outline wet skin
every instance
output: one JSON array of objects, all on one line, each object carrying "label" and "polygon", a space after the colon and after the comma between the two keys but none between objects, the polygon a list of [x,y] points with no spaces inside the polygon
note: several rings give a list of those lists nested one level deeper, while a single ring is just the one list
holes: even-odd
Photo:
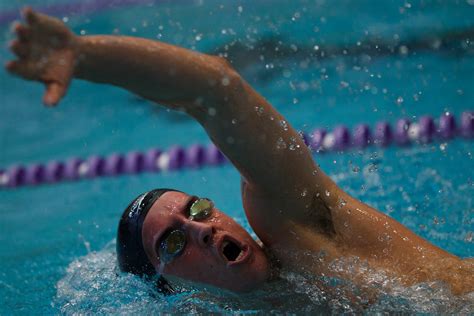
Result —
[{"label": "wet skin", "polygon": [[[243,179],[242,201],[250,225],[268,250],[278,259],[283,268],[293,271],[301,270],[316,275],[335,275],[365,285],[365,274],[358,278],[348,273],[339,275],[328,269],[330,262],[341,258],[356,257],[408,285],[422,282],[443,280],[456,295],[474,291],[474,268],[472,261],[462,260],[424,240],[390,217],[348,195],[320,169],[298,133],[272,105],[256,91],[222,58],[203,54],[160,42],[140,38],[119,36],[76,36],[59,20],[26,9],[24,13],[27,23],[15,25],[14,30],[18,38],[9,46],[18,59],[7,63],[6,67],[9,72],[25,79],[40,81],[46,85],[44,104],[55,106],[65,94],[72,78],[114,85],[173,109],[185,112],[200,123],[213,141],[239,171]],[[174,225],[187,233],[188,244],[182,254],[164,267],[164,273],[239,291],[257,288],[268,276],[268,264],[262,252],[244,229],[216,208],[213,217],[203,221],[191,221],[183,212],[189,196],[175,193],[168,193],[156,202],[146,219],[143,233],[145,248],[152,263],[159,269],[159,262],[155,248],[159,235]],[[219,246],[225,235],[250,250],[248,259],[231,264],[222,257]],[[299,253],[326,253],[326,262],[322,265],[311,257],[295,260],[295,255]]]},{"label": "wet skin", "polygon": [[[165,193],[154,203],[146,217],[143,226],[142,235],[144,248],[150,260],[158,272],[162,269],[163,275],[171,275],[197,282],[209,284],[237,292],[244,292],[260,287],[269,277],[269,266],[266,256],[261,248],[245,229],[215,207],[209,217],[198,221],[189,218],[189,205],[195,197],[179,192],[170,191]],[[159,245],[166,233],[175,229],[181,229],[186,235],[186,244],[183,251],[163,267],[160,267],[161,262],[158,252]],[[224,255],[224,247],[232,244],[240,249],[238,256]]]}]

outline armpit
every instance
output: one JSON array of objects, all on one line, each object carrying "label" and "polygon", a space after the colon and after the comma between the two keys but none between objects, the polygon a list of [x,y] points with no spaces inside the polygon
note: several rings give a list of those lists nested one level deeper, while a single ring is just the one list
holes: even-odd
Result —
[{"label": "armpit", "polygon": [[324,201],[320,197],[315,194],[313,197],[310,207],[308,209],[308,213],[310,224],[315,231],[322,233],[329,236],[333,236],[336,233],[333,222],[332,213],[331,211]]}]

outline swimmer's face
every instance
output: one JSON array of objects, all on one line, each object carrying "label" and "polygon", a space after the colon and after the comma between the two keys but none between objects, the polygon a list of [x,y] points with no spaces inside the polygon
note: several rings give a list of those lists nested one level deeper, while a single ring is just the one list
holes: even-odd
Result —
[{"label": "swimmer's face", "polygon": [[[146,253],[157,272],[161,270],[164,275],[172,275],[196,282],[208,284],[238,292],[248,291],[257,288],[269,278],[269,264],[264,252],[243,227],[238,224],[230,217],[213,207],[205,218],[195,219],[190,218],[190,206],[197,198],[180,192],[169,191],[163,194],[152,206],[145,219],[142,232],[143,244]],[[173,250],[185,240],[184,247],[177,255],[166,258],[160,258],[160,251],[163,257],[163,242],[168,236],[169,248]],[[177,230],[181,232],[171,237],[169,233]]]}]

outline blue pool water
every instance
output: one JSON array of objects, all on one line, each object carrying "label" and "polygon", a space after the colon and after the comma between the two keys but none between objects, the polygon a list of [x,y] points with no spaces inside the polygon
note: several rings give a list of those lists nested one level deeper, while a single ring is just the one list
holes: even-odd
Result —
[{"label": "blue pool water", "polygon": [[[416,120],[422,114],[438,115],[446,111],[457,113],[474,107],[474,46],[474,1],[425,1],[419,4],[402,1],[233,1],[203,1],[152,2],[148,5],[115,6],[94,14],[66,14],[62,16],[77,34],[115,33],[155,38],[205,52],[226,52],[245,78],[299,129],[309,130],[315,127],[332,127],[341,123],[351,126],[361,122],[374,123],[382,119],[393,121],[404,115]],[[150,285],[132,276],[116,275],[114,241],[118,218],[129,201],[139,193],[155,187],[171,187],[213,199],[217,205],[249,229],[240,204],[239,175],[230,165],[222,167],[103,179],[0,191],[0,295],[3,301],[0,314],[88,313],[219,312],[304,312],[351,311],[344,301],[325,301],[316,288],[300,286],[309,283],[308,277],[285,274],[283,280],[256,293],[242,296],[199,289],[183,283],[183,293],[165,299],[154,293]],[[40,105],[43,86],[13,78],[2,69],[0,73],[0,168],[16,163],[44,162],[53,159],[168,147],[173,144],[208,143],[208,138],[200,126],[183,115],[169,112],[113,87],[74,81],[67,96],[57,109],[45,109]],[[474,257],[474,169],[472,141],[457,140],[403,148],[373,149],[315,156],[323,170],[354,196],[390,215],[435,244],[461,257]],[[472,312],[474,297],[454,299],[441,284],[433,289],[415,288],[401,289],[397,296],[382,298],[371,311]],[[386,46],[399,37],[410,49],[388,53],[373,47],[354,56],[354,48],[373,38]],[[11,36],[6,25],[0,25],[2,49],[0,60],[2,64],[12,56],[4,48]],[[450,45],[440,47],[419,44],[426,38],[444,38]],[[466,31],[465,39],[450,42],[454,32]],[[14,8],[11,2],[0,1],[1,11]],[[343,47],[321,58],[320,50]],[[280,46],[285,53],[274,54],[274,46]]]}]

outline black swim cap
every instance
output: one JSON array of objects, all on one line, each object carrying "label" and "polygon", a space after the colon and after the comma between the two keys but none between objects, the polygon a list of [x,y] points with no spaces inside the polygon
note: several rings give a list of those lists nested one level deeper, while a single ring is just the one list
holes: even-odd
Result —
[{"label": "black swim cap", "polygon": [[[171,191],[177,191],[170,189],[156,189],[140,195],[132,201],[123,213],[118,226],[116,249],[117,253],[118,264],[121,271],[149,277],[154,276],[156,272],[154,267],[149,260],[147,255],[143,247],[142,238],[142,231],[143,223],[147,214],[151,207],[158,198],[165,193]],[[164,278],[160,276],[158,282],[158,291],[165,294],[169,294],[173,293],[173,289]]]}]

